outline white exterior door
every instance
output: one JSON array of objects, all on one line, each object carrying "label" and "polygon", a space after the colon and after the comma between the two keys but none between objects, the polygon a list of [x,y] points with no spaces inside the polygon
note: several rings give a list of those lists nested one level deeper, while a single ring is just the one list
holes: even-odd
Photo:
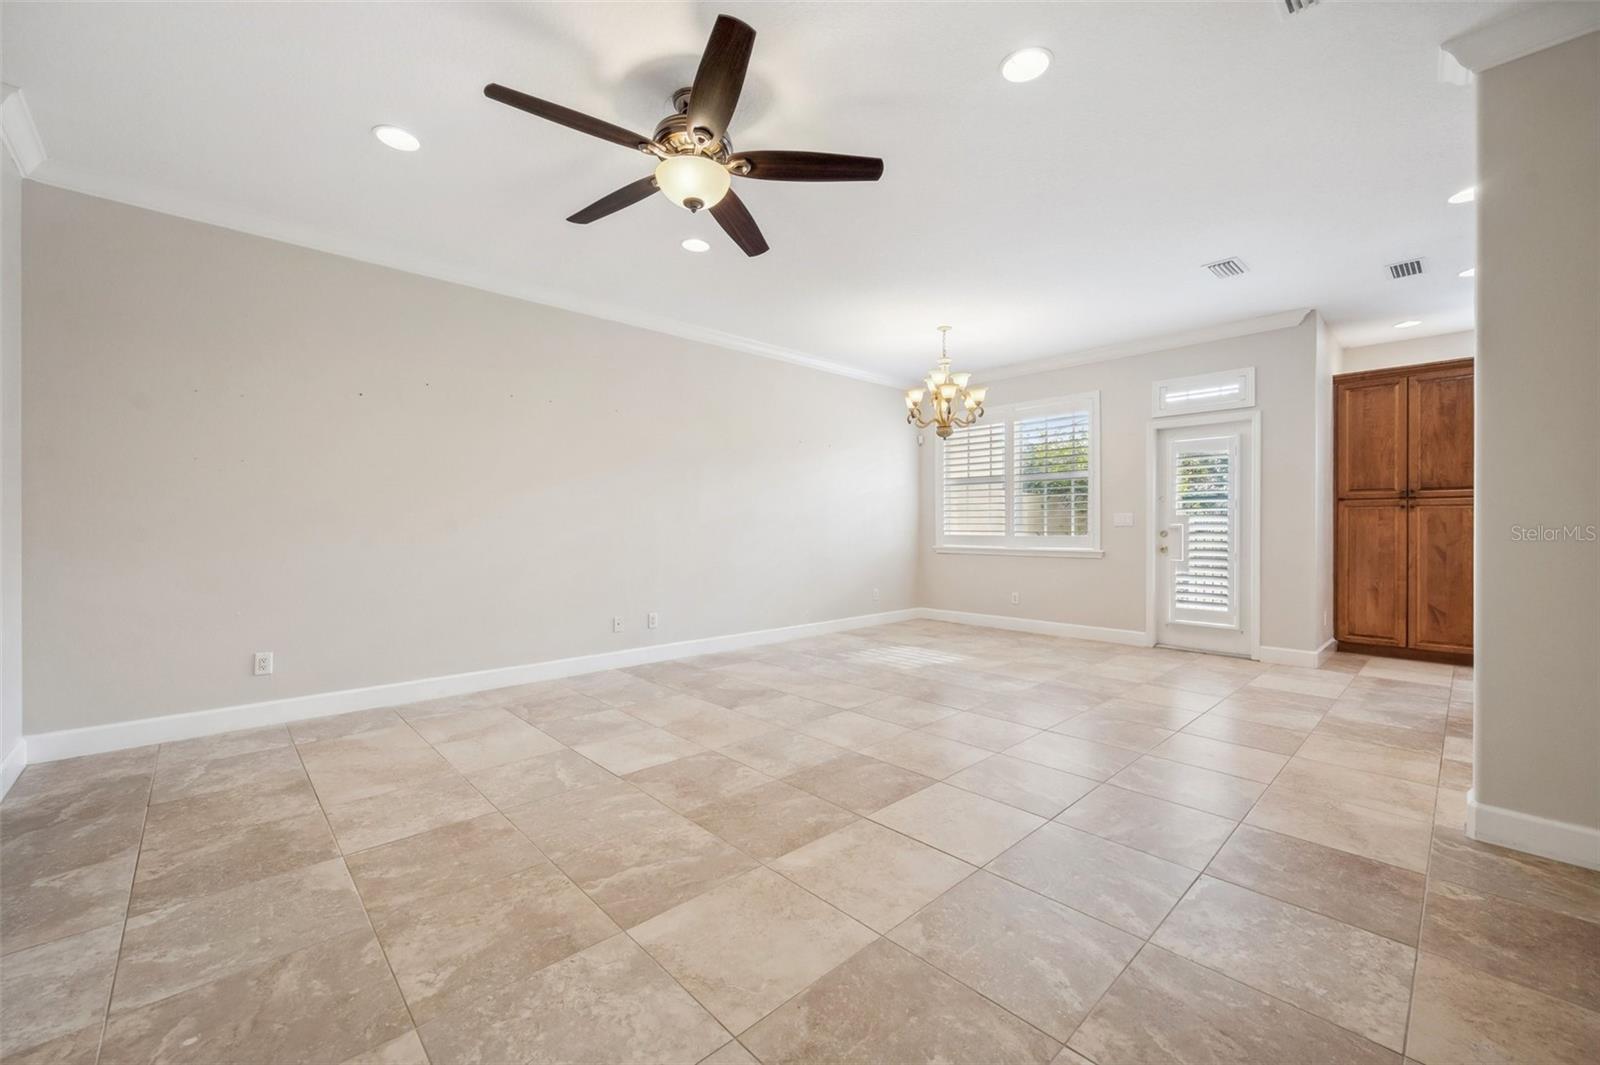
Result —
[{"label": "white exterior door", "polygon": [[1230,421],[1159,430],[1156,495],[1156,638],[1160,645],[1199,651],[1247,656],[1251,655],[1250,576],[1253,545],[1249,540],[1254,502],[1249,495],[1253,472],[1246,468],[1252,454],[1250,421]]}]

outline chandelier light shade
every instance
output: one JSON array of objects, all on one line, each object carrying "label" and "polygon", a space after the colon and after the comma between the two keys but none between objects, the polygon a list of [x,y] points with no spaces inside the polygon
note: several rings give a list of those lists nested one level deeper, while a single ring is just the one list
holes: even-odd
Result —
[{"label": "chandelier light shade", "polygon": [[950,373],[951,361],[947,352],[947,337],[951,327],[944,325],[937,327],[941,334],[941,355],[937,365],[923,381],[924,387],[906,390],[907,422],[921,428],[936,427],[937,436],[948,438],[955,429],[970,426],[983,416],[987,388],[970,386],[970,373]]}]

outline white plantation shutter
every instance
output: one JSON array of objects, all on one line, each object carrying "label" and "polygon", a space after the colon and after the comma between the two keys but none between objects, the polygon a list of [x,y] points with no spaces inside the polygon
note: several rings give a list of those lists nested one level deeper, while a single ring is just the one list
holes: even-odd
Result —
[{"label": "white plantation shutter", "polygon": [[1090,412],[1077,411],[1022,419],[1015,421],[1013,524],[1013,536],[1086,536],[1089,525]]},{"label": "white plantation shutter", "polygon": [[1235,612],[1235,458],[1229,447],[1181,449],[1173,456],[1175,514],[1184,524],[1184,561],[1174,576],[1173,604],[1175,611],[1224,618]]},{"label": "white plantation shutter", "polygon": [[1006,471],[1005,466],[1006,422],[1000,421],[957,430],[943,442],[942,529],[945,536],[1005,536]]},{"label": "white plantation shutter", "polygon": [[939,505],[939,546],[961,551],[1098,552],[1097,507],[1097,393],[990,410],[982,423],[956,432],[940,442]]}]

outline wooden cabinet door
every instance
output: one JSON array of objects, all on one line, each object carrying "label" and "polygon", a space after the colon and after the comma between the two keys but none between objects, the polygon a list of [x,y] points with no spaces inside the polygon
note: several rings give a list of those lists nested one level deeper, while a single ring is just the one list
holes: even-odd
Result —
[{"label": "wooden cabinet door", "polygon": [[1407,383],[1404,375],[1385,379],[1336,382],[1336,493],[1342,499],[1400,496],[1407,486]]},{"label": "wooden cabinet door", "polygon": [[1471,653],[1473,637],[1473,501],[1459,499],[1429,499],[1414,503],[1409,510],[1410,590],[1408,647],[1421,650]]},{"label": "wooden cabinet door", "polygon": [[1472,366],[1413,373],[1409,378],[1408,485],[1414,496],[1455,495],[1470,494],[1473,487],[1474,382]]},{"label": "wooden cabinet door", "polygon": [[1407,646],[1407,508],[1402,501],[1339,501],[1336,514],[1335,605],[1335,635],[1339,641],[1402,647]]}]

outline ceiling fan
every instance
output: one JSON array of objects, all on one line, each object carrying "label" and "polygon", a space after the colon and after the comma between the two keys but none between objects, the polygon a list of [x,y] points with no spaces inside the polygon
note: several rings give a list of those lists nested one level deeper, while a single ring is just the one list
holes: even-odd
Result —
[{"label": "ceiling fan", "polygon": [[749,257],[769,250],[758,226],[731,186],[732,176],[781,181],[876,181],[882,176],[882,159],[806,151],[734,151],[727,130],[742,88],[755,39],[755,31],[739,19],[718,15],[692,84],[673,93],[674,112],[660,122],[650,138],[582,113],[491,82],[483,91],[487,97],[572,129],[656,157],[655,172],[606,195],[566,219],[585,225],[643,200],[658,190],[691,213],[707,208],[717,223]]}]

